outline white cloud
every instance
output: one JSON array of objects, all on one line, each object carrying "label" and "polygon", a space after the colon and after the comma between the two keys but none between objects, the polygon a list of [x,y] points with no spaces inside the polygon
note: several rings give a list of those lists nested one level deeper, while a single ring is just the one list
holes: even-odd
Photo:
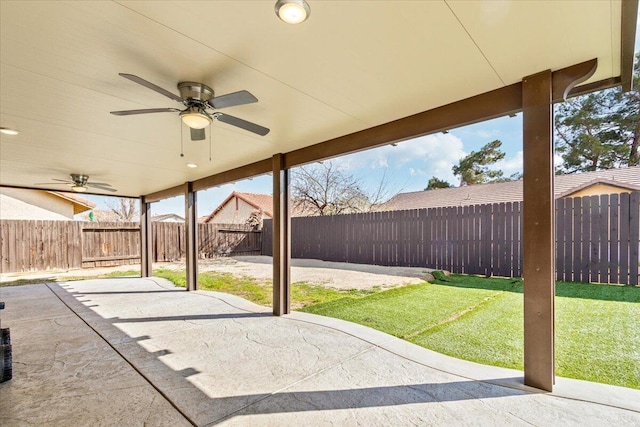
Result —
[{"label": "white cloud", "polygon": [[505,177],[509,177],[511,175],[515,173],[522,172],[523,164],[523,151],[518,151],[515,156],[498,161],[492,169],[497,169],[503,171]]},{"label": "white cloud", "polygon": [[373,169],[384,168],[405,169],[410,176],[424,175],[429,177],[434,175],[452,182],[456,181],[451,170],[452,166],[467,154],[463,149],[463,141],[458,137],[451,134],[434,134],[399,143],[395,146],[388,145],[367,151],[356,153],[337,159],[340,164],[349,169],[369,168]]}]

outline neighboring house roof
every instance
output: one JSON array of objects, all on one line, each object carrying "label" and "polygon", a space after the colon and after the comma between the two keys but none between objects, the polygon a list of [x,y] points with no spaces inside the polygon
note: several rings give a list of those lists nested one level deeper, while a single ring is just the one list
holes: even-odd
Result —
[{"label": "neighboring house roof", "polygon": [[184,218],[176,214],[171,213],[169,214],[164,214],[152,216],[151,219],[152,222],[184,222],[185,220]]},{"label": "neighboring house roof", "polygon": [[206,223],[210,222],[215,215],[229,202],[236,197],[246,202],[257,210],[261,210],[265,216],[272,217],[272,210],[273,200],[271,195],[256,193],[243,193],[234,191],[210,214],[204,218],[202,222]]},{"label": "neighboring house roof", "polygon": [[69,201],[73,204],[74,211],[74,215],[96,208],[96,204],[88,200],[76,195],[77,194],[52,191],[46,191],[49,193],[57,196]]},{"label": "neighboring house roof", "polygon": [[[272,218],[273,216],[273,198],[271,194],[235,192],[234,191],[210,214],[205,217],[203,217],[198,221],[205,223],[210,222],[217,213],[235,197],[244,201],[255,209],[261,211],[265,217]],[[291,207],[291,216],[306,216],[310,215],[310,212],[292,202]]]},{"label": "neighboring house roof", "polygon": [[[473,185],[462,187],[439,189],[398,194],[380,206],[379,210],[400,210],[473,205],[509,202],[523,201],[523,185],[522,180],[514,181],[496,183]],[[576,192],[597,184],[607,184],[630,190],[640,190],[640,166],[626,168],[564,175],[559,175],[555,177],[554,193],[556,198],[565,197]]]}]

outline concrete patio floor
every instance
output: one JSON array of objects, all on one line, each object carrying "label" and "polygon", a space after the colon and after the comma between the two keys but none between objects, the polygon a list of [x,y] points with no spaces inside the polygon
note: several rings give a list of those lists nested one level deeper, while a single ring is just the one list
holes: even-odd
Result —
[{"label": "concrete patio floor", "polygon": [[11,328],[15,378],[0,385],[0,426],[58,425],[63,426],[131,425],[168,426],[192,425],[309,426],[324,425],[356,426],[395,425],[640,425],[640,391],[560,378],[553,394],[543,393],[522,386],[521,372],[479,365],[443,356],[374,330],[338,320],[298,312],[280,318],[271,316],[270,310],[229,295],[203,291],[189,293],[161,279],[124,278],[80,281],[0,288],[0,300],[7,303],[2,315],[2,326]]}]

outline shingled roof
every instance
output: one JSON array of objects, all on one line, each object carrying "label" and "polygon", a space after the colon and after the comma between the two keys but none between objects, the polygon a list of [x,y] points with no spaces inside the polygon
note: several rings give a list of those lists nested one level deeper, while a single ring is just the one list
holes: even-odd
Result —
[{"label": "shingled roof", "polygon": [[[519,201],[523,201],[523,185],[522,180],[442,189],[402,193],[398,194],[377,209],[385,211],[473,205]],[[640,190],[640,166],[634,167],[556,176],[554,190],[556,198],[565,197],[580,190],[599,183],[613,185],[631,190]]]},{"label": "shingled roof", "polygon": [[[273,218],[273,198],[271,194],[238,192],[234,191],[209,215],[199,220],[199,222],[208,223],[216,214],[219,211],[231,200],[235,197],[244,201],[256,209],[262,211],[265,216],[269,218]],[[291,216],[307,216],[311,213],[294,203],[291,204]]]}]

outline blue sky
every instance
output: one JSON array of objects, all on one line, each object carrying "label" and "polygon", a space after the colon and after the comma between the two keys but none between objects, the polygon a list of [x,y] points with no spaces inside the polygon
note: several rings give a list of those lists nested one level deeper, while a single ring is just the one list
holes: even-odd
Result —
[{"label": "blue sky", "polygon": [[[462,157],[496,139],[502,140],[502,149],[507,156],[495,166],[504,171],[505,177],[522,170],[522,114],[515,117],[504,117],[452,130],[447,134],[440,133],[402,142],[395,147],[390,145],[341,157],[336,160],[345,171],[360,178],[367,189],[374,191],[385,173],[391,193],[423,190],[432,176],[436,176],[458,186],[451,169]],[[208,215],[233,191],[261,193],[272,193],[271,176],[260,176],[255,178],[198,192],[198,216]],[[184,197],[176,197],[152,204],[152,215],[173,213],[184,216]],[[97,203],[97,209],[106,209],[105,197],[86,195],[87,198]],[[640,47],[640,24],[636,31],[636,53]]]}]

